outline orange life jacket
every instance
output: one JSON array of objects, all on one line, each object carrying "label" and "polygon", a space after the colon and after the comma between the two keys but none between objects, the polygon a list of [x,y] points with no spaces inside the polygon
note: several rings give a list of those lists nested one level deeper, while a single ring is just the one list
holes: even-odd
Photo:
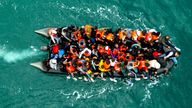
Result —
[{"label": "orange life jacket", "polygon": [[121,41],[124,37],[124,34],[122,30],[121,29],[118,33],[118,36]]},{"label": "orange life jacket", "polygon": [[108,33],[110,34],[107,34],[106,39],[110,41],[112,41],[114,39],[114,35],[112,33]]},{"label": "orange life jacket", "polygon": [[120,46],[120,51],[125,52],[126,50],[125,46],[123,45]]},{"label": "orange life jacket", "polygon": [[102,30],[97,29],[96,32],[96,36],[100,35],[100,37],[96,37],[101,39],[105,34],[106,30],[104,29],[100,29]]},{"label": "orange life jacket", "polygon": [[152,32],[148,32],[147,34],[146,32],[145,39],[147,41],[151,41],[152,39]]},{"label": "orange life jacket", "polygon": [[146,61],[142,60],[138,62],[140,63],[139,64],[138,68],[139,70],[144,69],[146,71],[148,69],[145,64],[146,64]]},{"label": "orange life jacket", "polygon": [[126,59],[125,55],[126,57],[125,53],[121,52],[118,54],[118,55],[117,59],[120,60],[121,59],[125,60]]},{"label": "orange life jacket", "polygon": [[120,63],[117,62],[114,66],[114,70],[118,72],[122,71],[121,70],[120,66],[117,65]]},{"label": "orange life jacket", "polygon": [[84,55],[87,57],[88,57],[92,54],[87,51],[85,51]]},{"label": "orange life jacket", "polygon": [[66,71],[69,73],[71,73],[75,72],[75,68],[72,64],[71,61],[69,66],[66,66]]},{"label": "orange life jacket", "polygon": [[105,61],[104,64],[103,64],[105,69],[109,69],[110,67],[110,62],[108,65]]},{"label": "orange life jacket", "polygon": [[142,31],[137,31],[140,33],[138,34],[137,32],[137,40],[141,40],[139,39],[144,38]]},{"label": "orange life jacket", "polygon": [[133,30],[132,32],[131,30],[131,34],[132,40],[137,40],[137,35],[136,30]]},{"label": "orange life jacket", "polygon": [[103,54],[105,50],[103,46],[98,46],[98,52],[102,54]]},{"label": "orange life jacket", "polygon": [[159,36],[155,35],[152,35],[152,40],[154,41],[159,39]]},{"label": "orange life jacket", "polygon": [[81,34],[82,33],[78,30],[74,32],[74,34],[75,38],[79,41],[82,37]]}]

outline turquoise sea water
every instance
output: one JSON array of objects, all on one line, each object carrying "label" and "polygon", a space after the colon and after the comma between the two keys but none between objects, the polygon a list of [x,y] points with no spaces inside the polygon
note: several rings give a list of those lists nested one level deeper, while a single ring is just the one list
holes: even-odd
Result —
[{"label": "turquoise sea water", "polygon": [[[51,0],[47,1],[41,0],[0,0],[0,107],[13,108],[43,107],[50,108],[63,107],[100,108],[107,108],[111,107],[116,108],[136,108],[140,107],[145,108],[190,108],[192,104],[192,68],[192,58],[191,54],[192,50],[191,44],[192,36],[192,15],[191,0],[109,0]],[[48,40],[34,33],[34,30],[50,26],[58,27],[70,25],[72,24],[79,25],[89,24],[96,25],[100,27],[114,27],[112,28],[123,27],[137,29],[141,29],[154,28],[162,32],[163,35],[169,34],[172,38],[172,40],[178,47],[182,49],[182,54],[178,62],[179,62],[178,66],[174,68],[168,76],[164,76],[153,82],[149,81],[141,81],[137,82],[133,81],[133,85],[127,85],[120,81],[117,83],[113,83],[109,81],[102,81],[98,80],[94,83],[90,83],[82,81],[67,80],[65,76],[45,74],[29,65],[32,62],[39,61],[47,57],[47,53],[39,51],[39,46],[47,44]]]}]

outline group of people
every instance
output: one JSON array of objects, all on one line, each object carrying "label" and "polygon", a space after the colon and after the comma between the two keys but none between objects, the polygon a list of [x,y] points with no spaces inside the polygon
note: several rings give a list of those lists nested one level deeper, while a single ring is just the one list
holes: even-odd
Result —
[{"label": "group of people", "polygon": [[174,46],[171,42],[169,36],[161,36],[161,33],[153,29],[147,31],[145,30],[136,30],[126,29],[120,28],[115,31],[109,28],[98,28],[95,26],[87,25],[80,27],[72,26],[57,28],[53,28],[49,29],[48,33],[51,38],[50,51],[50,55],[46,65],[48,68],[65,72],[68,74],[67,78],[71,77],[75,80],[84,78],[85,81],[89,81],[93,82],[96,76],[102,79],[102,80],[106,80],[106,77],[109,77],[111,81],[117,82],[116,77],[127,78],[133,77],[135,78],[140,77],[145,79],[149,78],[150,79],[158,74],[158,69],[163,68],[165,74],[170,69],[166,68],[168,61],[172,60],[174,64],[177,64],[177,58],[180,53],[180,49]]}]

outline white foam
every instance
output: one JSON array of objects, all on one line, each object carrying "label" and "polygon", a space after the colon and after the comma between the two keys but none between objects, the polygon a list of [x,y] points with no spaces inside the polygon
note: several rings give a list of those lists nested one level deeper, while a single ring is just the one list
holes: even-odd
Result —
[{"label": "white foam", "polygon": [[141,106],[142,106],[146,103],[149,103],[150,99],[151,101],[151,96],[152,94],[150,90],[151,89],[155,87],[156,85],[157,87],[160,82],[159,80],[153,80],[155,81],[151,82],[145,86],[144,90],[144,94],[145,94],[142,100],[140,101],[142,101],[140,105]]},{"label": "white foam", "polygon": [[37,52],[38,50],[34,48],[32,50],[30,49],[25,49],[20,51],[12,50],[8,50],[4,47],[6,46],[4,46],[0,48],[0,59],[3,59],[5,62],[10,63],[14,63],[18,61],[23,60],[27,58],[29,58],[35,56],[39,54],[39,52]]}]

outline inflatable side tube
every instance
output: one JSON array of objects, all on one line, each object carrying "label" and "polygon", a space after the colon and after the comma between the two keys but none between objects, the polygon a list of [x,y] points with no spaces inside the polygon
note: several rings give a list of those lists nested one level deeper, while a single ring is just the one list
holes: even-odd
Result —
[{"label": "inflatable side tube", "polygon": [[161,68],[157,70],[157,75],[164,74],[166,70],[167,69],[168,69],[168,73],[174,65],[174,62],[172,60],[168,60],[170,61],[167,61],[167,64],[165,68]]},{"label": "inflatable side tube", "polygon": [[35,33],[39,34],[47,38],[51,38],[50,37],[48,34],[48,30],[51,28],[45,28],[43,29],[35,30]]},{"label": "inflatable side tube", "polygon": [[[132,74],[130,75],[125,74],[124,76],[119,75],[121,74],[115,73],[114,72],[114,77],[117,78],[141,78],[143,77],[139,74],[136,75],[136,76]],[[105,74],[104,75],[104,76],[105,77],[110,77]]]},{"label": "inflatable side tube", "polygon": [[59,74],[63,74],[65,73],[59,70],[55,70],[51,69],[48,70],[46,66],[45,68],[43,61],[39,61],[41,62],[36,62],[29,64],[32,66],[44,72],[45,73]]}]

